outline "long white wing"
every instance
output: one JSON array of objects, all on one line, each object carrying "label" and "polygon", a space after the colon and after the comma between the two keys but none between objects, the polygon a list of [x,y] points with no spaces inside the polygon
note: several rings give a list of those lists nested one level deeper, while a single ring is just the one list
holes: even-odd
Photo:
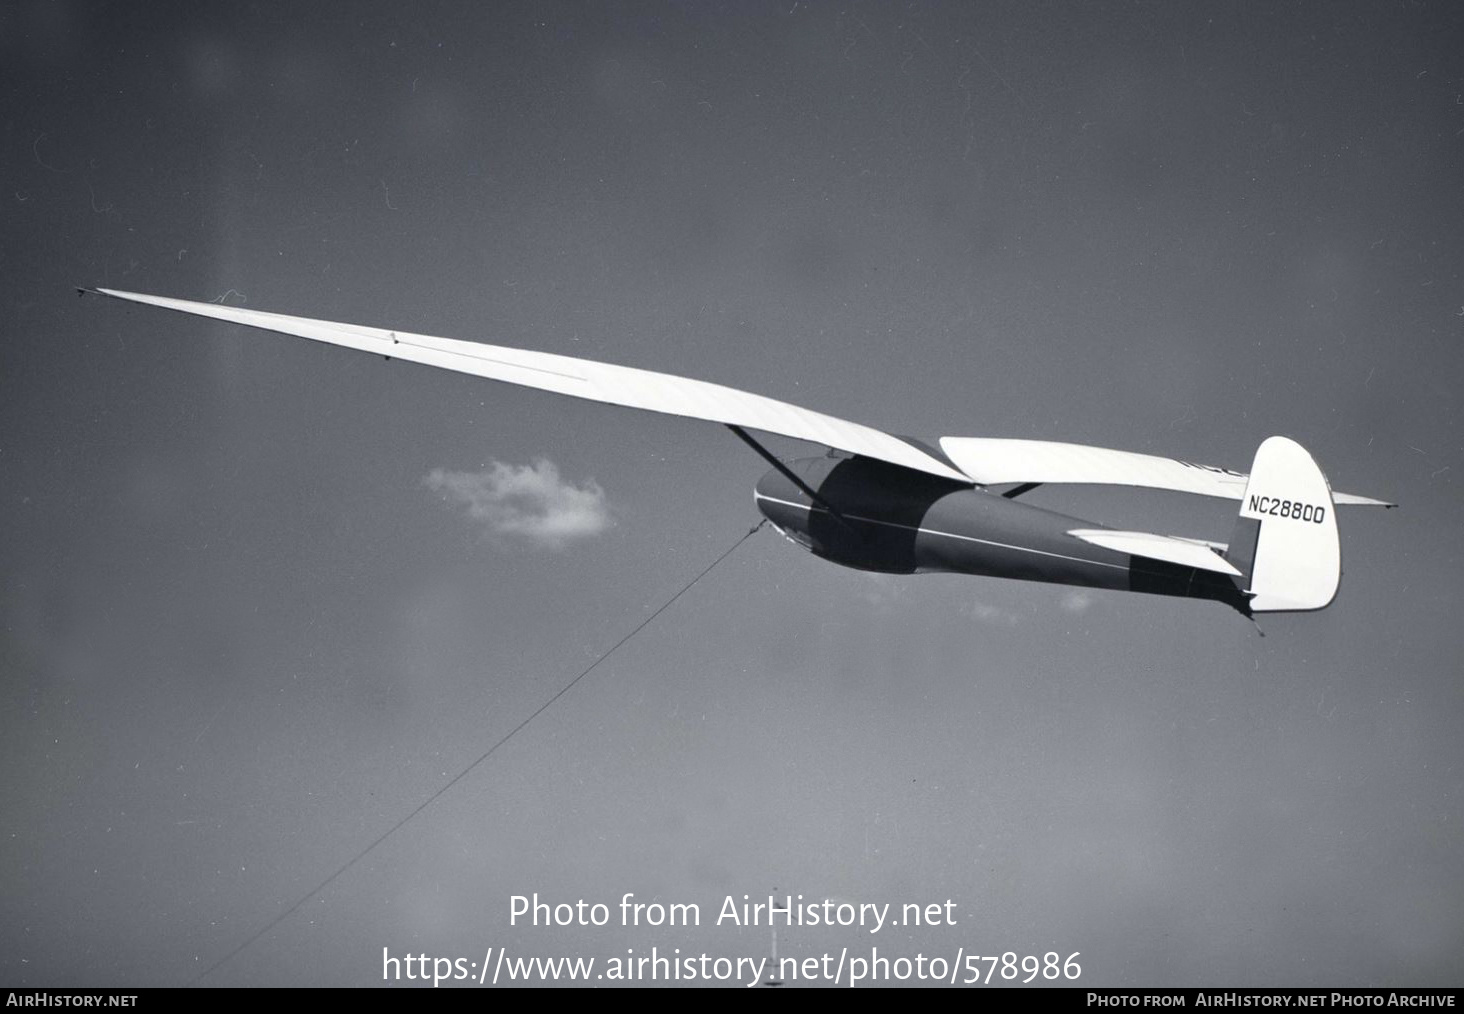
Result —
[{"label": "long white wing", "polygon": [[[1017,439],[944,437],[939,441],[944,461],[911,442],[872,428],[745,391],[673,375],[547,353],[109,289],[97,289],[105,295],[595,401],[755,429],[804,440],[954,480],[988,485],[1047,483],[1131,485],[1241,500],[1248,476],[1231,470],[1144,454],[1066,443]],[[1345,493],[1333,493],[1335,503],[1392,506],[1387,502]]]},{"label": "long white wing", "polygon": [[966,475],[907,441],[872,428],[737,389],[656,372],[552,354],[219,305],[98,288],[104,295],[304,338],[464,373],[600,402],[755,429],[815,443],[962,482],[970,482]]},{"label": "long white wing", "polygon": [[[1121,485],[1161,489],[1241,500],[1249,476],[1232,470],[1163,457],[1078,444],[1020,439],[943,437],[938,443],[949,459],[973,480],[984,485],[1063,483]],[[1332,493],[1336,504],[1394,506],[1386,501],[1345,493]]]}]

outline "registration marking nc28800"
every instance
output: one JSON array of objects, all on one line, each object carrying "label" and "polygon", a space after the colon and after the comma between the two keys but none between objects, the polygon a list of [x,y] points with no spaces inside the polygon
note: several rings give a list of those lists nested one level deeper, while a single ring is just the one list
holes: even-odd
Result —
[{"label": "registration marking nc28800", "polygon": [[1324,521],[1326,514],[1325,506],[1304,503],[1287,499],[1251,494],[1247,504],[1247,511],[1258,515],[1273,516],[1320,524]]}]

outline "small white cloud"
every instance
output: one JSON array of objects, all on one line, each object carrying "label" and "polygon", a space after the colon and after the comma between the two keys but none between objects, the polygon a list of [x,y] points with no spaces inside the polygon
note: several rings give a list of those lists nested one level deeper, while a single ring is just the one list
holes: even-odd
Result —
[{"label": "small white cloud", "polygon": [[969,604],[966,610],[967,614],[979,622],[993,625],[1014,626],[1020,621],[1018,615],[1010,610],[977,601]]},{"label": "small white cloud", "polygon": [[906,596],[907,586],[897,576],[872,572],[861,572],[859,593],[862,599],[869,605],[881,610],[887,609]]},{"label": "small white cloud", "polygon": [[1091,606],[1094,600],[1090,592],[1078,590],[1065,593],[1061,600],[1061,608],[1068,613],[1077,614],[1085,613]]},{"label": "small white cloud", "polygon": [[464,473],[435,468],[423,481],[425,485],[466,509],[468,516],[482,524],[491,536],[521,539],[543,548],[558,550],[573,541],[596,536],[613,525],[604,490],[591,478],[579,486],[562,478],[555,463],[541,457],[529,465],[514,465],[494,461],[486,471]]}]

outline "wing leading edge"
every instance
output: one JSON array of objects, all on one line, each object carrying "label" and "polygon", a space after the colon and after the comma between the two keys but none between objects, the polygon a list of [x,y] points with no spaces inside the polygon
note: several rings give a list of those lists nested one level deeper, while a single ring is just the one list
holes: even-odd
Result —
[{"label": "wing leading edge", "polygon": [[755,429],[815,443],[961,482],[971,482],[966,475],[909,442],[879,430],[738,389],[657,372],[553,354],[220,305],[99,288],[103,295],[331,344],[518,385],[609,404]]}]

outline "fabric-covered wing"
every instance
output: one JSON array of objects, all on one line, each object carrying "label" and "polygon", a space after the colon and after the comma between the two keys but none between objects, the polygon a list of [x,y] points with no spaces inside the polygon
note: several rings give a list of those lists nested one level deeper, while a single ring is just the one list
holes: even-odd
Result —
[{"label": "fabric-covered wing", "polygon": [[[949,459],[973,480],[984,485],[1047,483],[1121,485],[1170,490],[1238,500],[1243,498],[1248,476],[1232,470],[1146,454],[1068,443],[1020,439],[943,437],[938,443]],[[1351,494],[1333,492],[1335,504],[1394,506],[1386,501]]]},{"label": "fabric-covered wing", "polygon": [[762,396],[711,383],[656,372],[558,355],[233,307],[98,288],[104,295],[332,344],[491,379],[605,403],[755,429],[807,441],[962,482],[970,480],[948,464],[900,438],[875,429]]}]

